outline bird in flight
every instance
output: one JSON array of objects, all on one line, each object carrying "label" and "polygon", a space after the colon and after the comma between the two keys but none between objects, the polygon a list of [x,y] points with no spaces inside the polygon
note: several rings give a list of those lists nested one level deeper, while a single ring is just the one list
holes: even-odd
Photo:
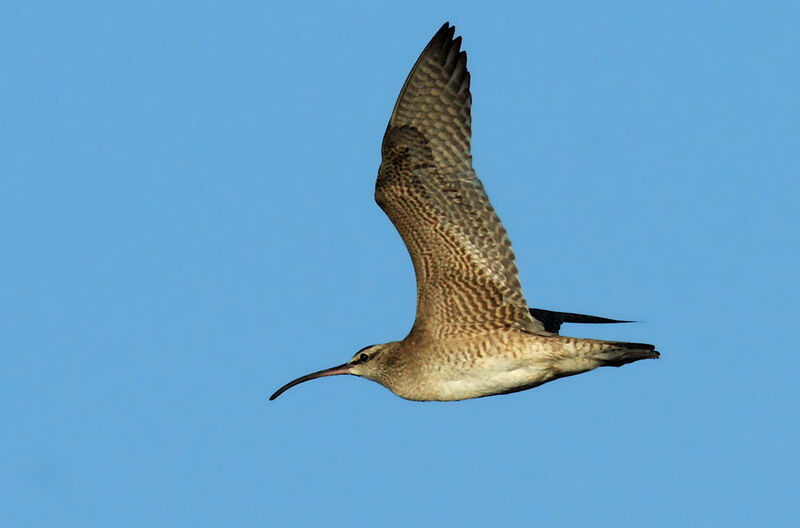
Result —
[{"label": "bird in flight", "polygon": [[619,366],[640,360],[660,357],[653,345],[559,336],[561,323],[614,323],[627,322],[593,316],[529,308],[523,296],[509,239],[472,167],[470,150],[471,130],[470,76],[466,66],[466,53],[460,50],[462,37],[454,38],[454,28],[446,22],[425,47],[402,87],[383,138],[382,157],[375,188],[375,199],[400,233],[412,259],[417,285],[417,308],[413,327],[403,340],[364,347],[344,364],[303,376],[284,385],[270,397],[270,401],[297,384],[320,377],[349,374],[375,381],[402,398],[420,401],[449,401],[510,393],[532,388],[556,379],[586,372],[602,366]]}]

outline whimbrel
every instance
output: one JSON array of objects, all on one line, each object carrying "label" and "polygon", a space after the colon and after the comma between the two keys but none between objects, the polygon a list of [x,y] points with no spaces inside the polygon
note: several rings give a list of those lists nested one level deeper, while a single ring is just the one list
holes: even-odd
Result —
[{"label": "whimbrel", "polygon": [[461,37],[453,38],[455,29],[445,22],[422,52],[399,94],[382,142],[382,156],[374,197],[399,232],[411,256],[417,282],[417,307],[414,325],[404,340],[363,347],[347,363],[295,379],[271,395],[270,401],[298,383],[325,376],[351,374],[375,381],[402,398],[421,401],[466,399],[526,390],[562,377],[583,373],[601,366],[619,366],[642,359],[660,357],[653,345],[567,337],[558,335],[562,323],[613,323],[622,321],[591,316],[529,308],[522,293],[509,239],[472,167],[470,150],[471,128],[471,99],[465,51],[460,51]]}]

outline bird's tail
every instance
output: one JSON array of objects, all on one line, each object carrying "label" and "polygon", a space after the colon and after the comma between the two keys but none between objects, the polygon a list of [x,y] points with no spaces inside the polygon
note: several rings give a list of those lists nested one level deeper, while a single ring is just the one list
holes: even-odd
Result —
[{"label": "bird's tail", "polygon": [[601,349],[597,354],[596,359],[600,362],[600,366],[612,366],[617,367],[643,359],[659,359],[660,353],[656,351],[654,345],[640,343],[618,342],[606,341]]}]

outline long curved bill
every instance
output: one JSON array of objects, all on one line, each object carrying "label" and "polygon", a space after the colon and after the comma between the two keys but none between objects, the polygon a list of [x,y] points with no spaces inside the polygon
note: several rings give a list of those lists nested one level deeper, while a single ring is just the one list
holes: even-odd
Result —
[{"label": "long curved bill", "polygon": [[269,401],[273,400],[290,388],[301,383],[314,379],[327,376],[350,374],[349,373],[350,364],[346,363],[341,365],[319,371],[303,376],[292,381],[283,386],[270,396]]}]

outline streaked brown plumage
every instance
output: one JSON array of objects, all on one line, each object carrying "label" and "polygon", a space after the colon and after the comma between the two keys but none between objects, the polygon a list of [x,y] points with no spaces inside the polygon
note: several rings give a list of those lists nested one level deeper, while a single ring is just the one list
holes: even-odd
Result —
[{"label": "streaked brown plumage", "polygon": [[461,37],[453,39],[454,28],[445,23],[432,39],[413,67],[399,95],[384,136],[374,198],[395,225],[411,255],[417,281],[417,312],[413,327],[405,340],[361,349],[348,363],[296,379],[274,393],[271,400],[293,385],[318,377],[339,374],[355,374],[380,383],[402,397],[415,400],[455,400],[524,390],[558,378],[584,372],[600,366],[618,366],[641,359],[659,357],[652,345],[562,337],[557,334],[562,322],[623,322],[604,318],[528,308],[519,283],[514,256],[506,232],[491,205],[481,183],[472,168],[470,149],[471,127],[469,77],[465,52],[460,51]]}]

